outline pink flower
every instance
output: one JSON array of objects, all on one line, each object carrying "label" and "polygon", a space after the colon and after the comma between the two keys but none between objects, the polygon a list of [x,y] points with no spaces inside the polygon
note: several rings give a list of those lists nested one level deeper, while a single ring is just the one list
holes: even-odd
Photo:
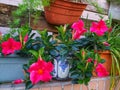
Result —
[{"label": "pink flower", "polygon": [[98,61],[96,60],[94,60],[94,65],[95,67],[98,63]]},{"label": "pink flower", "polygon": [[110,46],[110,44],[106,42],[103,42],[103,45],[108,46]]},{"label": "pink flower", "polygon": [[88,62],[92,62],[93,59],[92,58],[88,58],[87,61]]},{"label": "pink flower", "polygon": [[34,84],[35,84],[39,82],[40,81],[47,82],[51,80],[52,78],[51,74],[50,73],[52,72],[53,68],[53,64],[50,62],[45,62],[44,60],[38,59],[38,61],[32,64],[29,69],[28,72],[30,72],[30,79],[33,85]]},{"label": "pink flower", "polygon": [[98,21],[100,22],[93,22],[91,28],[90,26],[90,31],[95,33],[99,36],[103,36],[104,34],[108,29],[108,28],[104,21],[102,20]]},{"label": "pink flower", "polygon": [[26,36],[24,38],[24,43],[26,43],[27,42],[29,37],[28,38],[28,34],[26,34]]},{"label": "pink flower", "polygon": [[87,31],[84,27],[84,22],[82,20],[78,20],[80,21],[73,23],[72,27],[73,29],[73,38],[74,40],[79,39],[80,39],[81,34],[82,35]]},{"label": "pink flower", "polygon": [[10,38],[6,41],[2,42],[1,46],[2,48],[2,53],[5,55],[11,54],[15,52],[15,50],[20,50],[22,46],[20,42],[16,41],[12,38]]},{"label": "pink flower", "polygon": [[107,71],[103,65],[102,64],[98,64],[95,71],[96,71],[98,76],[101,77],[108,76],[109,75],[109,71],[108,73]]},{"label": "pink flower", "polygon": [[20,84],[24,82],[24,80],[20,79],[16,80],[15,80],[11,83],[16,84]]}]

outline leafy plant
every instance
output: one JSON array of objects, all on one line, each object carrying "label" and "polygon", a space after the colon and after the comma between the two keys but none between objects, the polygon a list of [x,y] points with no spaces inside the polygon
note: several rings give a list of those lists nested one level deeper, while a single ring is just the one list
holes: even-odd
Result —
[{"label": "leafy plant", "polygon": [[[118,83],[120,79],[119,75],[120,77],[120,63],[119,65],[120,61],[120,55],[119,57],[120,53],[120,48],[119,50],[120,46],[120,42],[119,44],[120,38],[120,26],[119,25],[115,25],[112,30],[110,34],[109,40],[108,41],[110,45],[110,49],[112,58],[112,62],[111,77],[111,85],[110,89],[112,89],[116,87],[117,83],[117,81]],[[116,75],[118,75],[118,78],[116,78]]]},{"label": "leafy plant", "polygon": [[93,51],[88,51],[84,49],[80,50],[79,52],[75,53],[75,57],[73,62],[72,67],[70,71],[70,78],[72,78],[72,82],[75,84],[83,84],[88,85],[88,83],[93,75],[94,70],[99,63],[104,63],[104,60],[100,59],[100,56],[96,53]]},{"label": "leafy plant", "polygon": [[30,50],[30,53],[32,53],[33,57],[29,63],[24,65],[24,70],[26,74],[26,82],[25,80],[26,84],[25,87],[26,85],[26,90],[32,88],[35,84],[40,83],[47,82],[51,80],[52,78],[51,73],[53,69],[53,66],[51,62],[47,62],[45,61],[46,59],[45,58],[47,57],[45,53],[44,52],[44,48],[41,48],[37,51],[39,52],[32,50]]}]

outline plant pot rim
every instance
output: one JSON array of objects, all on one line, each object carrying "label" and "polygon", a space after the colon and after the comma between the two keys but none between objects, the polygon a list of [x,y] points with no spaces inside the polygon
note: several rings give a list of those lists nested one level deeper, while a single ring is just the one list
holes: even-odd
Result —
[{"label": "plant pot rim", "polygon": [[26,57],[28,56],[24,57],[21,56],[16,54],[5,55],[7,56],[3,55],[1,54],[3,53],[0,53],[0,57],[3,58],[14,58],[12,57],[17,58],[17,57],[24,58],[29,58],[31,57]]},{"label": "plant pot rim", "polygon": [[110,50],[98,50],[98,53],[101,54],[111,54]]},{"label": "plant pot rim", "polygon": [[51,0],[51,3],[55,3],[55,1],[60,1],[71,4],[71,3],[74,4],[78,4],[79,5],[80,4],[85,5],[89,5],[87,3],[79,2],[74,2],[66,0],[55,0],[52,2]]}]

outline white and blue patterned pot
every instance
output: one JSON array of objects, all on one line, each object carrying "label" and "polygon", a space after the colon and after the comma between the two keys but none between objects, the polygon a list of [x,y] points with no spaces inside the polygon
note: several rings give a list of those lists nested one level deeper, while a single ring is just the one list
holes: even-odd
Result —
[{"label": "white and blue patterned pot", "polygon": [[54,61],[54,65],[53,78],[57,79],[58,80],[65,80],[69,78],[69,73],[70,67],[69,63],[67,59],[63,60],[61,60],[61,58],[59,56],[55,58]]}]

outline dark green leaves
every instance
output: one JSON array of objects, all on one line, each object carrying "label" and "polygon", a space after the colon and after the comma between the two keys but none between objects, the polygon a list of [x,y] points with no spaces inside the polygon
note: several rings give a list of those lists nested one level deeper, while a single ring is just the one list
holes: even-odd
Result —
[{"label": "dark green leaves", "polygon": [[25,88],[26,86],[25,90],[28,90],[33,87],[33,85],[31,81],[26,81]]}]

